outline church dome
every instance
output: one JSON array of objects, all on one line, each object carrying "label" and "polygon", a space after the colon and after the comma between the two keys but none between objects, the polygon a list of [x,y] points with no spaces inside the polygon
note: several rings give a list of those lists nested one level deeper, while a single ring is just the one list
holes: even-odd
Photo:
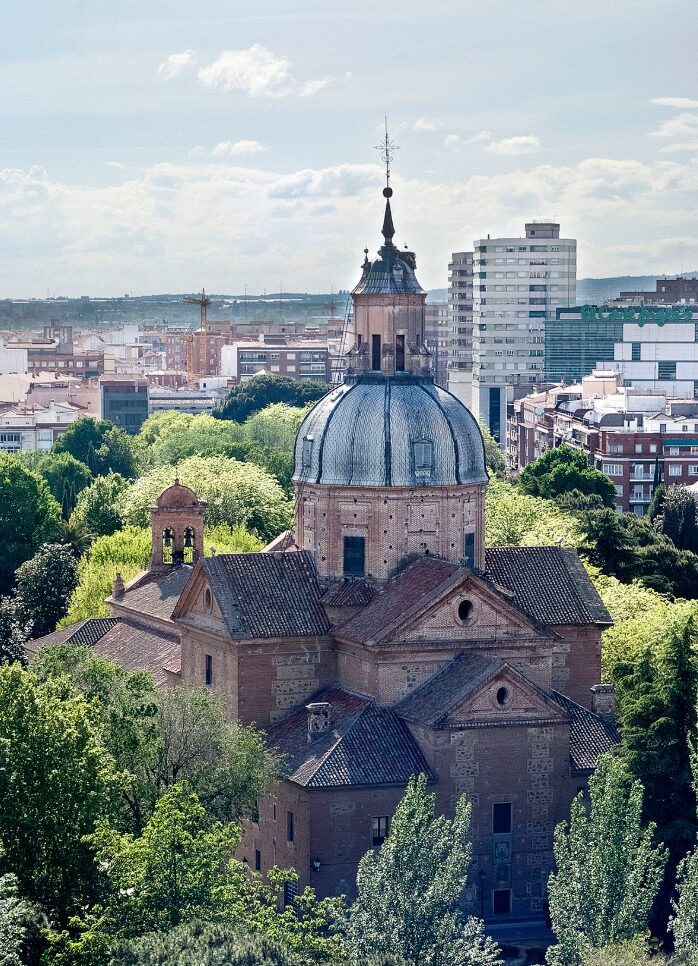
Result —
[{"label": "church dome", "polygon": [[192,489],[183,485],[177,479],[174,484],[168,487],[160,493],[156,500],[156,506],[160,508],[174,508],[195,507],[200,505],[197,495]]},{"label": "church dome", "polygon": [[432,376],[399,372],[389,376],[375,372],[347,375],[345,383],[322,398],[306,416],[296,438],[294,480],[298,482],[352,486],[400,487],[457,485],[487,482],[483,437],[471,412],[453,395],[434,384]]}]

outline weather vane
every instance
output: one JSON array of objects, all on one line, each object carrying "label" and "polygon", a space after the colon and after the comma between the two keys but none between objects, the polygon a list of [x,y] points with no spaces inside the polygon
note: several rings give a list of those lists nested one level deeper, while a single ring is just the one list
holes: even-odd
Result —
[{"label": "weather vane", "polygon": [[391,173],[390,166],[394,158],[395,151],[399,150],[399,147],[392,142],[389,137],[387,122],[387,114],[385,120],[385,140],[375,147],[380,153],[381,158],[386,166],[386,188],[384,194],[388,197],[393,194],[390,188],[390,177]]}]

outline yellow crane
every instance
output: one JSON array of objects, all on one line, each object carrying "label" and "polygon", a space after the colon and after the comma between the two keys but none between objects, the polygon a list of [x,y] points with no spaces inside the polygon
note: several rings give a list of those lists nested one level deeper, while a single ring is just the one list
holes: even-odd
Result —
[{"label": "yellow crane", "polygon": [[[206,296],[205,290],[203,288],[200,296],[183,297],[183,302],[190,304],[196,304],[200,306],[200,318],[201,344],[199,356],[199,369],[201,369],[201,359],[203,355],[205,375],[208,360],[207,353],[207,309],[212,300]],[[187,379],[188,385],[194,386],[196,375],[194,363],[194,334],[191,325],[185,336],[186,345]]]}]

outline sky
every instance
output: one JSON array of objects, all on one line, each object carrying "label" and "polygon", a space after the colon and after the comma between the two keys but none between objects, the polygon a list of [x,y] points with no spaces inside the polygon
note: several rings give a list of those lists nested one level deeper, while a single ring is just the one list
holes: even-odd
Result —
[{"label": "sky", "polygon": [[668,273],[698,269],[698,67],[695,55],[696,1],[681,0],[352,0],[0,0],[0,298],[186,292],[328,291],[351,288],[359,278],[364,246],[374,252],[381,242],[384,173],[378,150],[386,113],[395,151],[392,182],[396,243],[416,250],[419,279],[424,288],[446,287],[448,255],[487,235],[521,235],[526,219],[556,217],[563,236],[578,238],[578,277]]}]

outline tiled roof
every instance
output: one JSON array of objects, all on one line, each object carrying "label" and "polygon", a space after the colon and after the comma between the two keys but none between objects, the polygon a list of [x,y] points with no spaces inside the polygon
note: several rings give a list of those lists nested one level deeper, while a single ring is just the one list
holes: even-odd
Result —
[{"label": "tiled roof", "polygon": [[458,571],[458,565],[433,557],[422,557],[396,576],[388,585],[385,592],[376,597],[366,608],[341,627],[340,636],[367,643],[375,642],[388,634],[393,623],[407,617],[411,611],[418,611],[421,602]]},{"label": "tiled roof", "polygon": [[201,564],[225,621],[229,633],[234,637],[260,638],[322,636],[329,632],[330,624],[322,606],[320,590],[311,552],[299,551],[292,553],[254,553],[222,554],[202,560]]},{"label": "tiled roof", "polygon": [[100,640],[94,647],[96,652],[115,661],[127,670],[144,670],[152,672],[158,685],[165,685],[168,681],[167,671],[178,673],[181,667],[181,646],[178,634],[165,632],[122,617]]},{"label": "tiled roof", "polygon": [[450,662],[445,667],[397,705],[395,710],[404,718],[429,726],[435,726],[457,705],[503,669],[505,663],[497,658],[479,654],[473,651],[460,654]]},{"label": "tiled roof", "polygon": [[270,553],[273,552],[285,552],[297,549],[295,543],[295,536],[293,530],[285,530],[264,547],[262,552]]},{"label": "tiled roof", "polygon": [[599,757],[613,748],[620,740],[620,736],[614,723],[577,704],[567,697],[553,690],[551,696],[570,716],[570,755],[573,769],[577,771],[594,770]]},{"label": "tiled roof", "polygon": [[515,604],[539,623],[556,625],[573,624],[611,624],[612,621],[575,550],[555,546],[486,548],[486,575],[513,595]]},{"label": "tiled roof", "polygon": [[359,579],[347,579],[335,584],[327,590],[323,596],[322,601],[325,606],[338,607],[346,607],[365,606],[370,603],[377,594],[376,590],[369,581],[359,577]]},{"label": "tiled roof", "polygon": [[332,726],[330,730],[309,743],[307,739],[307,712],[303,708],[268,732],[268,744],[286,754],[290,780],[305,787],[321,787],[389,785],[404,786],[412,774],[424,772],[429,778],[433,777],[424,757],[405,723],[390,709],[378,706],[370,699],[336,688],[332,688],[314,699],[331,703]]},{"label": "tiled roof", "polygon": [[34,654],[44,647],[54,645],[66,643],[91,646],[95,644],[118,622],[118,618],[91,618],[74,624],[29,642],[27,649],[29,653]]},{"label": "tiled roof", "polygon": [[167,670],[178,674],[181,666],[181,648],[179,636],[176,632],[169,633],[128,618],[92,618],[31,642],[28,650],[30,654],[35,654],[43,647],[60,643],[69,643],[93,646],[95,652],[116,662],[127,670],[147,670],[153,674],[158,685],[168,684]]},{"label": "tiled roof", "polygon": [[127,588],[123,597],[114,602],[118,605],[127,607],[133,611],[164,620],[170,620],[175,606],[193,570],[190,565],[184,565],[162,572],[150,572],[135,581],[133,585]]}]

